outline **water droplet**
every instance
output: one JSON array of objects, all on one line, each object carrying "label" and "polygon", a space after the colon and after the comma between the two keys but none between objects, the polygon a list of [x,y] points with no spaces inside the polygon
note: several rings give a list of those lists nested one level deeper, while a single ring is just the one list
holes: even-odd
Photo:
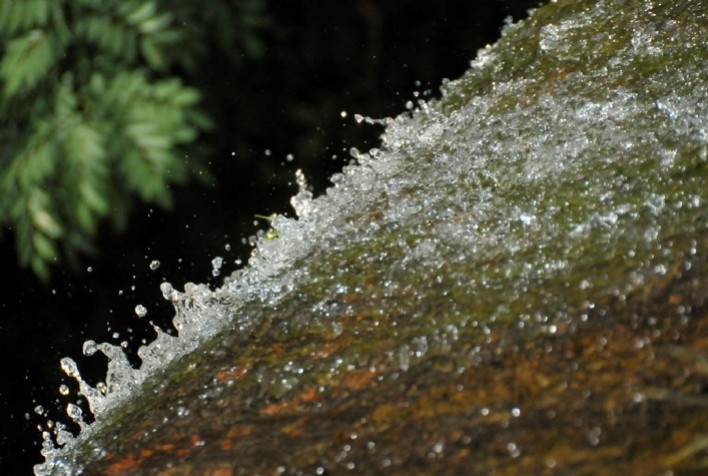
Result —
[{"label": "water droplet", "polygon": [[213,258],[211,262],[212,266],[212,274],[215,278],[216,277],[220,275],[220,271],[223,264],[223,259],[224,258],[216,256],[218,257]]},{"label": "water droplet", "polygon": [[599,427],[592,427],[586,434],[586,438],[588,442],[591,446],[597,446],[600,442],[600,437],[602,433],[602,429]]},{"label": "water droplet", "polygon": [[312,208],[312,201],[313,195],[308,189],[304,173],[299,168],[295,174],[298,187],[298,193],[291,198],[290,202],[298,217],[300,218],[304,218],[308,215]]},{"label": "water droplet", "polygon": [[95,341],[91,340],[88,340],[84,342],[83,347],[83,354],[86,356],[90,356],[94,355],[97,351],[98,347]]},{"label": "water droplet", "polygon": [[67,406],[66,411],[71,420],[83,426],[83,413],[80,407],[70,402]]},{"label": "water droplet", "polygon": [[179,298],[179,294],[170,283],[166,281],[160,284],[160,289],[164,299],[171,301],[175,301]]},{"label": "water droplet", "polygon": [[76,363],[70,357],[65,357],[60,360],[61,367],[67,375],[74,378],[80,375],[77,368]]},{"label": "water droplet", "polygon": [[404,345],[399,348],[398,356],[399,364],[400,369],[404,371],[408,371],[410,364],[410,353],[411,355],[410,349],[408,345]]},{"label": "water droplet", "polygon": [[518,447],[514,442],[510,442],[506,445],[509,453],[512,458],[517,458],[520,456],[521,452]]}]

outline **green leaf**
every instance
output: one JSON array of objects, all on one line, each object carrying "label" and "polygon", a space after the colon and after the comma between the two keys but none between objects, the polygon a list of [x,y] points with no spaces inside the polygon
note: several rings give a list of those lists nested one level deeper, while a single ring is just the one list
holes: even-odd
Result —
[{"label": "green leaf", "polygon": [[4,0],[0,2],[0,30],[3,35],[13,35],[28,28],[45,26],[48,20],[50,9],[50,5],[49,0],[28,0],[22,1]]},{"label": "green leaf", "polygon": [[157,10],[157,5],[155,1],[150,1],[142,4],[135,10],[125,16],[126,22],[132,25],[138,25],[148,20],[154,16]]},{"label": "green leaf", "polygon": [[41,203],[46,200],[36,200],[40,193],[35,191],[31,196],[28,205],[31,220],[33,225],[39,230],[48,236],[55,238],[59,238],[62,234],[62,229],[59,223],[46,207],[46,203]]},{"label": "green leaf", "polygon": [[150,19],[139,24],[138,28],[140,32],[146,35],[150,35],[158,32],[164,29],[171,23],[172,17],[168,12],[159,16]]},{"label": "green leaf", "polygon": [[126,126],[126,133],[134,142],[139,148],[147,150],[150,149],[166,149],[171,146],[171,142],[170,138],[161,133],[158,129],[156,124],[152,122],[143,122],[139,123],[134,123]]},{"label": "green leaf", "polygon": [[40,127],[40,130],[31,138],[26,148],[15,159],[13,166],[13,170],[15,178],[20,186],[24,188],[35,187],[42,184],[47,177],[53,174],[55,167],[54,155],[55,149],[54,145],[51,141],[51,131],[46,131],[47,127]]},{"label": "green leaf", "polygon": [[96,230],[96,216],[86,204],[80,202],[77,206],[75,210],[76,219],[79,226],[83,231],[90,235],[94,234]]},{"label": "green leaf", "polygon": [[147,37],[140,40],[140,48],[142,56],[151,67],[158,70],[164,69],[166,66],[166,60],[164,55],[161,50],[151,38]]},{"label": "green leaf", "polygon": [[47,260],[51,260],[57,258],[58,255],[57,250],[53,242],[44,235],[40,233],[34,233],[32,241],[33,241],[34,247],[37,253],[42,259]]},{"label": "green leaf", "polygon": [[137,32],[128,28],[124,25],[114,22],[110,17],[100,14],[98,14],[81,19],[76,26],[77,35],[81,38],[99,47],[102,52],[107,53],[115,57],[131,62],[135,59],[137,50]]},{"label": "green leaf", "polygon": [[33,254],[33,250],[31,238],[32,237],[33,229],[31,224],[26,216],[20,216],[17,221],[16,226],[16,244],[18,255],[18,261],[23,265],[28,265]]},{"label": "green leaf", "polygon": [[100,193],[98,191],[92,183],[88,181],[84,181],[79,186],[80,197],[90,209],[101,215],[107,214],[109,207],[105,197]]},{"label": "green leaf", "polygon": [[196,89],[187,87],[181,87],[172,97],[172,101],[176,106],[181,107],[187,107],[192,106],[199,102],[200,98],[200,94]]},{"label": "green leaf", "polygon": [[56,92],[54,99],[54,107],[55,117],[61,118],[65,118],[74,114],[77,107],[77,99],[73,90],[73,82],[70,74],[65,74],[59,87]]},{"label": "green leaf", "polygon": [[81,123],[73,127],[67,140],[68,151],[73,155],[77,156],[79,164],[84,167],[95,168],[99,162],[103,160],[105,153],[102,141],[102,137],[99,133],[86,123]]},{"label": "green leaf", "polygon": [[56,64],[57,56],[54,45],[58,40],[52,35],[39,30],[33,30],[27,34],[8,43],[6,52],[0,63],[0,74],[5,82],[4,89],[4,95],[9,98],[15,94],[22,88],[28,89],[33,87],[40,81],[45,78],[47,74]]},{"label": "green leaf", "polygon": [[44,282],[48,282],[50,277],[50,273],[49,268],[46,262],[39,256],[36,256],[31,259],[31,266],[33,271],[37,277]]}]

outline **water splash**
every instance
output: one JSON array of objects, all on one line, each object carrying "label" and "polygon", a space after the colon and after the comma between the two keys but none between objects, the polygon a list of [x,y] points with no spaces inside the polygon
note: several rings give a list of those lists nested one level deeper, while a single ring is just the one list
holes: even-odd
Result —
[{"label": "water splash", "polygon": [[[626,258],[633,268],[626,288],[583,278],[566,282],[568,289],[604,288],[609,293],[625,293],[649,276],[666,273],[666,241],[678,211],[693,210],[697,220],[706,199],[700,176],[682,183],[684,192],[674,194],[670,176],[685,167],[687,152],[696,149],[705,164],[708,123],[708,83],[703,72],[689,77],[682,68],[673,68],[634,87],[625,71],[638,63],[684,54],[685,45],[701,41],[702,32],[689,29],[662,31],[678,37],[658,52],[644,23],[631,33],[630,41],[597,52],[610,55],[601,68],[580,70],[573,62],[574,50],[615,41],[587,27],[598,18],[608,22],[616,13],[612,2],[600,0],[590,12],[539,27],[535,39],[543,68],[531,69],[520,79],[502,59],[519,24],[507,26],[501,43],[481,50],[466,77],[445,84],[443,101],[430,103],[420,99],[410,112],[387,121],[381,149],[351,153],[357,163],[335,175],[327,195],[314,199],[300,170],[295,176],[300,190],[291,200],[298,219],[275,216],[270,225],[279,232],[276,240],[258,239],[248,266],[232,274],[219,290],[189,283],[181,293],[168,283],[161,284],[162,295],[175,306],[174,325],[180,337],[173,337],[156,328],[157,340],[139,350],[142,366],[133,369],[120,347],[87,341],[84,354],[102,353],[110,359],[105,382],[93,387],[83,380],[73,359],[61,359],[62,369],[79,383],[79,393],[87,399],[96,422],[86,425],[78,406],[68,406],[67,415],[83,429],[76,439],[59,423],[43,431],[45,464],[35,467],[35,474],[78,474],[70,453],[78,442],[89,442],[115,407],[128,402],[147,379],[228,327],[247,331],[257,325],[242,308],[253,301],[271,307],[316,275],[307,267],[323,251],[332,257],[356,247],[359,259],[377,265],[383,285],[376,297],[381,299],[399,294],[414,296],[406,308],[411,321],[427,318],[409,275],[446,279],[449,288],[472,300],[505,288],[508,300],[491,308],[484,322],[462,319],[453,298],[446,300],[450,318],[429,335],[416,335],[391,350],[389,357],[403,373],[432,350],[440,351],[453,345],[462,328],[474,326],[490,337],[494,324],[513,317],[519,327],[532,326],[552,334],[567,314],[565,296],[544,296],[546,313],[523,306],[526,293],[537,283],[556,279],[572,263],[583,263],[585,243],[592,242],[601,255],[632,242]],[[314,304],[310,315],[294,317],[285,327],[329,325],[337,335],[330,302],[358,289],[350,269],[333,267],[321,284],[328,299]],[[297,386],[303,367],[294,363],[261,378],[276,395]],[[485,269],[470,280],[469,265]],[[552,64],[556,80],[549,83],[547,62]],[[506,446],[513,457],[519,451],[515,442]],[[503,258],[510,264],[504,268],[492,267]],[[465,101],[456,101],[460,91],[468,91]],[[443,276],[439,270],[448,264],[454,266]],[[54,434],[60,449],[53,445],[50,429]],[[333,371],[346,362],[333,362]],[[520,49],[511,56],[525,58]]]}]

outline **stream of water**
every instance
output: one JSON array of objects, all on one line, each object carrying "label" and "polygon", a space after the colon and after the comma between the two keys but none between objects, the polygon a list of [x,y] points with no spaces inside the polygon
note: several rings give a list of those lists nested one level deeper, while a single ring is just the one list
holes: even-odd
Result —
[{"label": "stream of water", "polygon": [[[445,286],[445,300],[437,303],[436,329],[393,347],[390,356],[404,373],[431,349],[447,349],[466,328],[486,328],[510,322],[552,333],[584,307],[591,307],[590,294],[620,295],[667,271],[678,253],[698,254],[697,243],[674,249],[668,244],[676,230],[706,230],[706,165],[708,137],[708,80],[705,65],[693,57],[706,37],[698,21],[681,23],[671,18],[669,2],[656,2],[656,12],[640,7],[628,21],[614,1],[602,0],[564,16],[561,22],[543,23],[543,9],[523,23],[507,25],[501,42],[480,51],[464,78],[443,85],[443,99],[437,102],[418,101],[411,111],[382,121],[386,126],[382,147],[365,152],[351,151],[357,163],[331,178],[334,185],[325,195],[313,199],[302,173],[296,176],[300,191],[290,200],[298,218],[274,217],[270,226],[278,233],[261,234],[247,267],[236,272],[215,292],[204,285],[188,284],[181,292],[165,281],[161,287],[164,298],[174,304],[177,338],[157,329],[158,339],[138,351],[143,366],[133,369],[119,346],[86,341],[83,354],[104,353],[110,361],[105,381],[94,387],[85,382],[70,356],[60,362],[65,372],[77,381],[96,421],[87,425],[78,405],[67,406],[68,417],[83,428],[76,438],[60,422],[48,422],[44,431],[44,464],[34,467],[37,475],[76,474],[72,453],[79,443],[90,442],[116,406],[131,400],[146,380],[228,328],[248,333],[259,324],[242,308],[255,302],[272,309],[304,285],[318,286],[320,301],[312,303],[310,312],[284,324],[289,329],[311,326],[338,328],[331,306],[357,288],[354,266],[336,266],[337,258],[356,251],[358,261],[374,266],[382,284],[376,298],[411,297],[400,305],[412,323],[430,320],[430,297],[418,289]],[[621,271],[586,275],[572,271],[614,261],[619,254],[624,261]],[[301,375],[289,368],[272,372],[270,380],[296,387]],[[539,283],[562,282],[565,292],[539,290]],[[610,36],[602,25],[613,20],[623,27]],[[317,256],[329,256],[333,267],[325,274]],[[474,302],[484,315],[468,314]],[[594,51],[581,65],[574,59]],[[96,445],[94,457],[99,458],[104,450]]]}]

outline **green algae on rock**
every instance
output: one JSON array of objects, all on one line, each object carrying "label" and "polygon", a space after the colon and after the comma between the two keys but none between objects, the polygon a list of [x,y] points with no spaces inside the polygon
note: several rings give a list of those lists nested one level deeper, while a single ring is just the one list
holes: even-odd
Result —
[{"label": "green algae on rock", "polygon": [[59,432],[65,447],[57,449],[45,437],[46,464],[36,467],[36,474],[335,474],[345,471],[400,474],[552,474],[649,474],[666,469],[688,472],[708,464],[706,453],[708,324],[707,298],[708,100],[708,5],[702,1],[557,1],[537,10],[528,20],[507,27],[500,42],[480,52],[465,77],[443,85],[444,98],[388,121],[381,149],[353,153],[359,163],[334,176],[326,195],[313,200],[303,185],[292,201],[299,219],[273,218],[278,239],[260,241],[247,267],[233,274],[216,292],[192,284],[181,294],[165,283],[162,293],[176,305],[179,339],[161,333],[156,344],[142,350],[143,368],[131,370],[112,346],[87,346],[113,356],[105,391],[80,386],[97,417],[76,439]]}]

